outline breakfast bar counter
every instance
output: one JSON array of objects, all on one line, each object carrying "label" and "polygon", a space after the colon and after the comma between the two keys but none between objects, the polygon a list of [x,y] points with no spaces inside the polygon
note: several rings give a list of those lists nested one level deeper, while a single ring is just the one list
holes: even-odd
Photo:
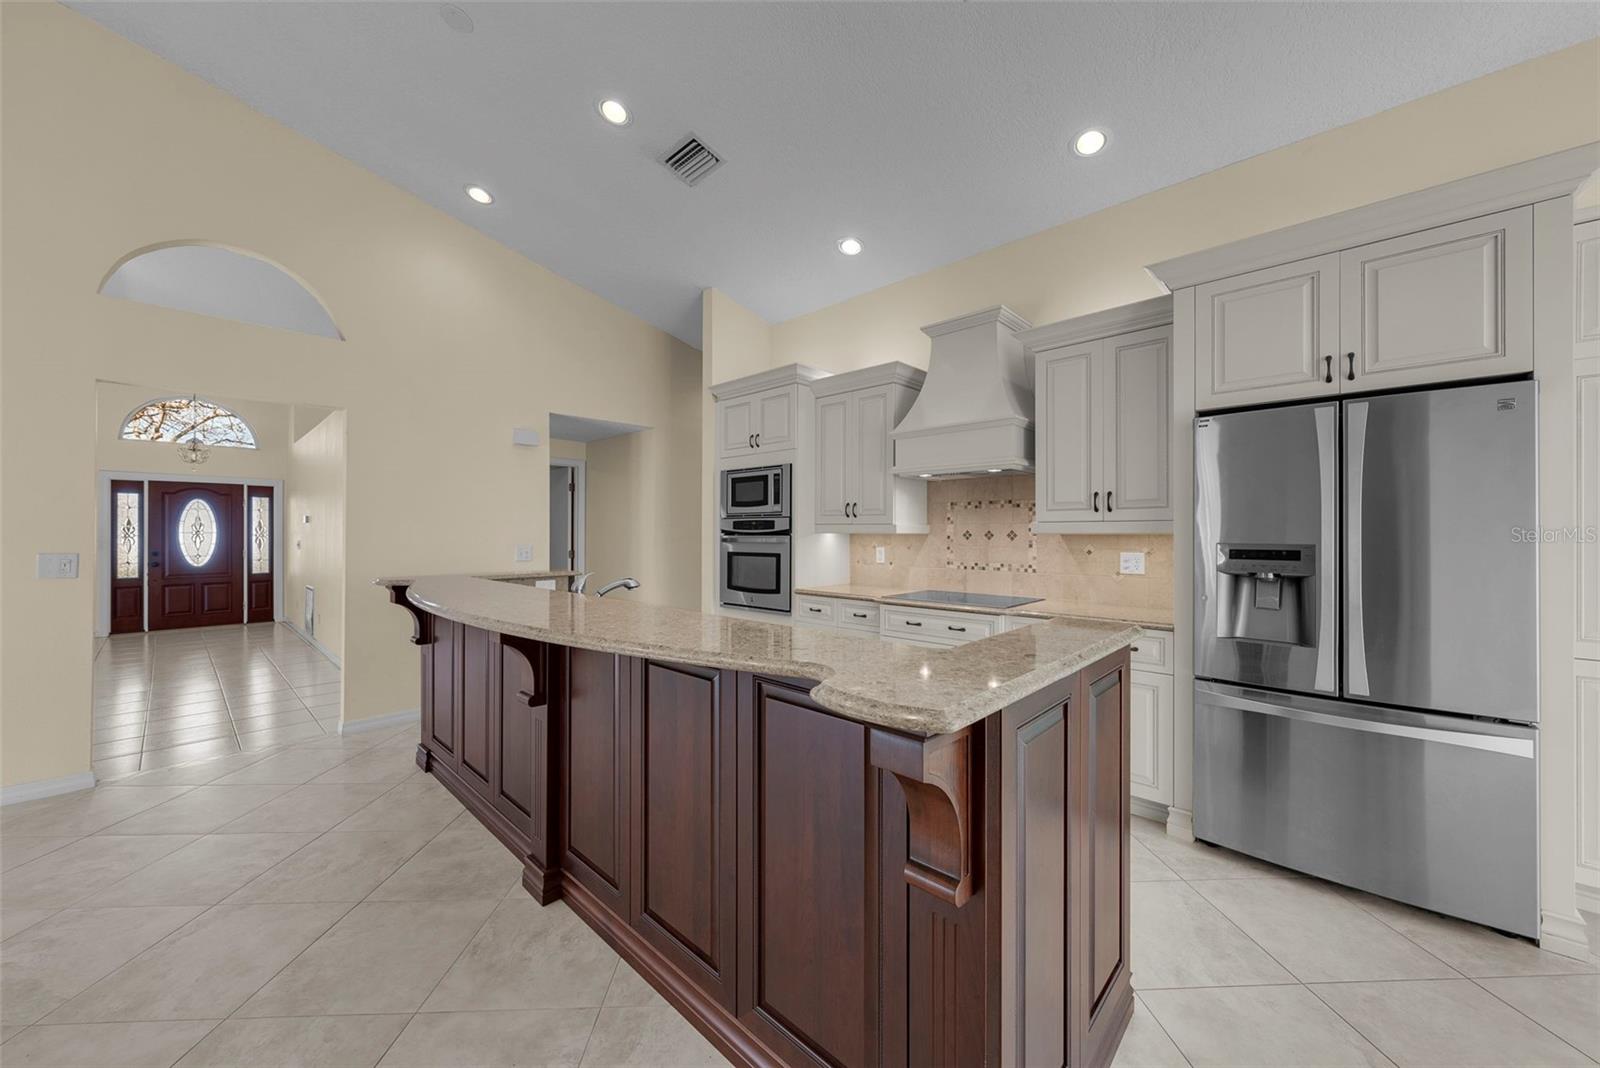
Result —
[{"label": "breakfast bar counter", "polygon": [[926,649],[875,638],[548,590],[499,577],[439,576],[379,581],[411,616],[422,667],[420,762],[522,860],[525,888],[544,904],[561,897],[734,1062],[751,1065],[1107,1065],[1133,1010],[1128,954],[1128,646],[1140,632],[1121,623],[1057,618],[950,649]]}]

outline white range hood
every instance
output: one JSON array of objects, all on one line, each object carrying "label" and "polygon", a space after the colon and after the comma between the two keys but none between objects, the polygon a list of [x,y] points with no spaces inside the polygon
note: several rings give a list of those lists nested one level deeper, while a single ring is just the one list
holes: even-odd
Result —
[{"label": "white range hood", "polygon": [[1003,304],[922,328],[932,341],[927,377],[914,404],[894,430],[894,475],[932,477],[1033,470],[1033,386],[1018,333],[1031,325]]}]

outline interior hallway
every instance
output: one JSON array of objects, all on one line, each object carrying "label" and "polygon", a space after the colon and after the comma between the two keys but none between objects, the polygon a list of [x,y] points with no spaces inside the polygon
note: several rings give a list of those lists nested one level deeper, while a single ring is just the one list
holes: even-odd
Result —
[{"label": "interior hallway", "polygon": [[340,716],[341,685],[339,668],[287,626],[276,622],[116,635],[98,640],[94,662],[92,767],[98,780],[115,779],[138,772],[337,734]]}]

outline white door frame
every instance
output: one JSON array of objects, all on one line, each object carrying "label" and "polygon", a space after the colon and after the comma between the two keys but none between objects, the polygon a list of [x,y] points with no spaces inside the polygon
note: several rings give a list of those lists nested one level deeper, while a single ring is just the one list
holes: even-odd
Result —
[{"label": "white door frame", "polygon": [[[111,576],[110,509],[111,483],[118,480],[137,481],[143,483],[145,536],[148,537],[148,517],[149,483],[154,482],[204,483],[271,487],[274,492],[273,527],[274,621],[282,621],[284,617],[284,590],[286,583],[283,550],[286,503],[283,479],[248,478],[223,476],[181,475],[142,472],[101,470],[97,472],[97,519],[95,572],[96,598],[94,637],[109,636]],[[141,563],[141,585],[144,604],[144,623],[148,624],[148,571]],[[141,553],[148,553],[148,544],[141,544]],[[248,567],[244,582],[248,590]]]},{"label": "white door frame", "polygon": [[[572,570],[580,572],[584,569],[586,552],[586,460],[574,458],[551,458],[548,466],[552,468],[571,468],[575,473],[574,512],[574,558]],[[558,569],[555,562],[549,559],[549,550],[547,544],[547,567]]]}]

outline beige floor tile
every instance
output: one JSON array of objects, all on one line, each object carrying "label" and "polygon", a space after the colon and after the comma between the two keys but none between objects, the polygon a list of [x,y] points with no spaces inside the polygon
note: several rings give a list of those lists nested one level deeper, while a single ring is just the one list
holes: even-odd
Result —
[{"label": "beige floor tile", "polygon": [[1591,973],[1597,970],[1595,965],[1542,950],[1531,943],[1486,928],[1359,892],[1345,891],[1349,899],[1465,975],[1472,977],[1495,977]]},{"label": "beige floor tile", "polygon": [[146,836],[84,838],[53,852],[0,874],[0,900],[9,908],[65,907],[76,903],[193,841],[190,835],[152,835]]},{"label": "beige floor tile", "polygon": [[1136,998],[1133,1016],[1119,1044],[1112,1063],[1112,1068],[1188,1068],[1188,1062],[1141,1000]]},{"label": "beige floor tile", "polygon": [[1141,994],[1154,1018],[1194,1068],[1227,1068],[1311,1066],[1389,1066],[1390,1060],[1304,986],[1292,985],[1155,991]]},{"label": "beige floor tile", "polygon": [[1132,885],[1131,947],[1133,984],[1141,991],[1173,987],[1282,984],[1294,982],[1292,976],[1191,887],[1181,882],[1146,882]]},{"label": "beige floor tile", "polygon": [[493,910],[495,900],[463,899],[450,902],[369,902],[360,904],[258,992],[239,1010],[240,1017],[414,1012]]},{"label": "beige floor tile", "polygon": [[269,831],[326,831],[393,788],[390,783],[318,785],[309,783],[294,788],[279,797],[225,825],[212,833],[224,834]]},{"label": "beige floor tile", "polygon": [[1455,978],[1458,972],[1355,905],[1336,889],[1311,879],[1230,879],[1213,881],[1194,881],[1189,884],[1302,982],[1332,982],[1356,980]]},{"label": "beige floor tile", "polygon": [[342,832],[365,830],[408,829],[441,831],[465,811],[464,806],[431,776],[418,776],[395,786],[375,801],[338,824],[334,830]]},{"label": "beige floor tile", "polygon": [[1297,878],[1297,873],[1226,849],[1199,842],[1188,842],[1162,834],[1141,836],[1140,840],[1169,868],[1185,879],[1218,879],[1271,877],[1282,878]]},{"label": "beige floor tile", "polygon": [[255,710],[235,710],[232,717],[237,730],[242,734],[274,728],[301,725],[313,722],[312,714],[302,706],[257,714]]},{"label": "beige floor tile", "polygon": [[1145,845],[1136,838],[1132,838],[1130,853],[1130,881],[1136,882],[1176,880],[1180,878],[1173,870],[1166,865]]},{"label": "beige floor tile", "polygon": [[311,781],[319,783],[348,783],[399,782],[421,772],[416,765],[414,752],[383,747],[380,743],[374,743],[374,747],[354,755],[347,761]]},{"label": "beige floor tile", "polygon": [[179,1062],[179,1068],[308,1068],[373,1068],[407,1023],[407,1015],[358,1015],[256,1019],[233,1019],[222,1022]]},{"label": "beige floor tile", "polygon": [[432,832],[400,831],[375,831],[346,834],[325,834],[245,884],[226,899],[231,904],[254,902],[355,902],[366,898],[426,843]]},{"label": "beige floor tile", "polygon": [[634,1007],[667,1004],[660,994],[626,961],[619,960],[603,1004],[607,1007]]},{"label": "beige floor tile", "polygon": [[[233,724],[225,717],[217,717],[206,723],[167,730],[147,730],[142,740],[142,748],[147,750],[166,749],[202,742],[233,737],[236,733]],[[108,752],[100,755],[112,756],[124,754]]]},{"label": "beige floor tile", "polygon": [[596,1017],[595,1009],[532,1011],[423,1013],[413,1017],[380,1064],[385,1068],[434,1068],[447,1064],[471,1065],[480,1068],[550,1068],[579,1065]]},{"label": "beige floor tile", "polygon": [[457,821],[430,841],[371,894],[372,900],[449,900],[459,897],[504,897],[520,884],[523,866],[496,838],[470,817]]},{"label": "beige floor tile", "polygon": [[1577,975],[1573,976],[1537,976],[1479,980],[1478,984],[1600,1063],[1600,975]]},{"label": "beige floor tile", "polygon": [[[54,908],[8,908],[0,901],[0,942],[3,942],[43,921],[60,911]],[[0,950],[0,967],[4,966],[4,952]]]},{"label": "beige floor tile", "polygon": [[35,1026],[7,1041],[3,1049],[5,1068],[168,1068],[216,1024],[214,1020],[139,1023],[118,1023]]},{"label": "beige floor tile", "polygon": [[141,768],[145,770],[175,766],[239,753],[240,749],[236,739],[227,737],[156,750],[147,750],[142,754]]},{"label": "beige floor tile", "polygon": [[91,768],[98,782],[109,784],[116,783],[137,772],[142,764],[142,753],[126,756],[92,761]]},{"label": "beige floor tile", "polygon": [[77,840],[77,836],[56,836],[30,837],[6,833],[0,836],[0,871],[7,870],[55,851]]},{"label": "beige floor tile", "polygon": [[98,744],[128,739],[139,740],[145,731],[143,719],[139,717],[131,722],[102,724],[97,718],[94,728],[92,739],[93,743]]},{"label": "beige floor tile", "polygon": [[615,952],[561,901],[544,907],[523,894],[501,903],[424,1003],[423,1011],[503,1010],[598,1007],[604,1003],[619,961]]},{"label": "beige floor tile", "polygon": [[168,855],[87,899],[84,906],[212,905],[217,903],[315,838],[313,833],[261,833],[251,834],[208,835]]},{"label": "beige floor tile", "polygon": [[257,751],[268,748],[295,743],[325,736],[327,732],[321,725],[308,716],[307,720],[301,723],[241,733],[239,737],[240,747],[245,751]]},{"label": "beige floor tile", "polygon": [[131,737],[118,740],[102,742],[98,741],[91,745],[91,759],[95,761],[106,760],[112,758],[138,754],[143,748],[142,736],[136,735]]},{"label": "beige floor tile", "polygon": [[1545,1065],[1580,1065],[1591,1068],[1592,1064],[1582,1053],[1475,984],[1466,980],[1428,980],[1403,982],[1322,984],[1311,987],[1317,995],[1400,1065],[1435,1065],[1532,1068]]},{"label": "beige floor tile", "polygon": [[58,913],[0,946],[0,1021],[9,1024],[26,1024],[35,1022],[179,928],[203,911],[199,906],[178,908],[70,909]]},{"label": "beige floor tile", "polygon": [[120,834],[207,833],[287,792],[291,787],[280,785],[241,785],[225,786],[210,784],[197,787],[181,796],[145,811],[106,830],[103,834]]},{"label": "beige floor tile", "polygon": [[89,835],[187,792],[184,786],[117,785],[101,787],[53,798],[7,806],[0,810],[0,835],[42,836]]},{"label": "beige floor tile", "polygon": [[[336,922],[349,907],[341,904],[217,905],[77,996],[46,1018],[49,1023],[226,1018]],[[365,977],[369,984],[378,972]]]},{"label": "beige floor tile", "polygon": [[669,1006],[603,1008],[597,1017],[582,1064],[591,1068],[622,1066],[658,1066],[671,1065],[680,1068],[695,1066],[725,1066],[728,1061],[681,1016]]},{"label": "beige floor tile", "polygon": [[290,749],[275,754],[215,781],[220,785],[259,784],[276,784],[297,785],[305,783],[317,775],[342,762],[345,758],[338,754],[325,751]]},{"label": "beige floor tile", "polygon": [[236,752],[178,766],[157,768],[143,771],[124,780],[122,784],[131,785],[202,785],[224,777],[230,773],[265,759],[268,754],[256,753],[247,754]]}]

